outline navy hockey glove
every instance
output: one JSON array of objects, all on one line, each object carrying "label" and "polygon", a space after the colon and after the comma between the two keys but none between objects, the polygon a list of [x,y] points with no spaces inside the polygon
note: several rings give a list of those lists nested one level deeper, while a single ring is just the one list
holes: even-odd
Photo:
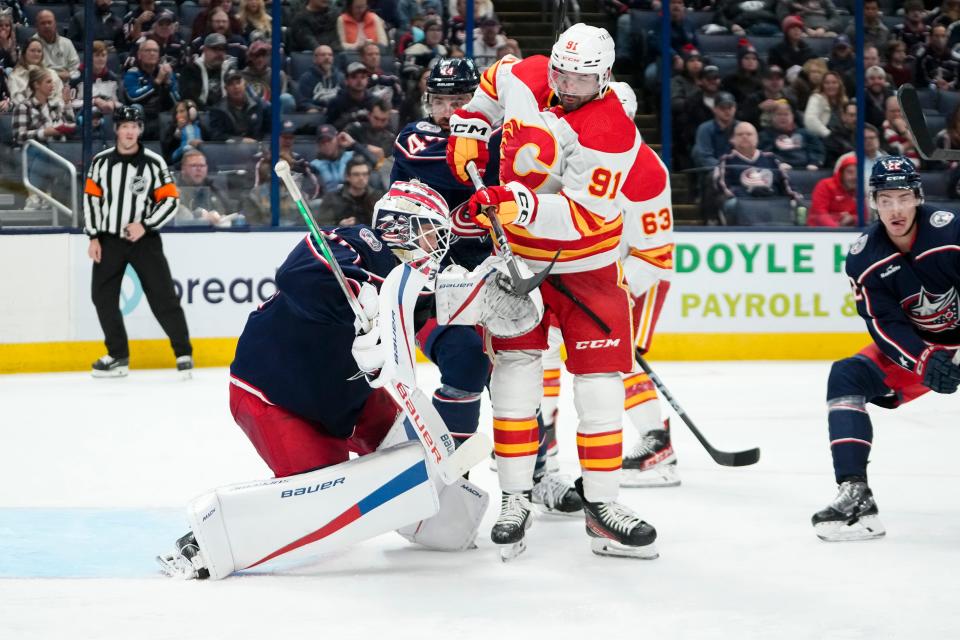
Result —
[{"label": "navy hockey glove", "polygon": [[956,392],[960,384],[960,366],[953,361],[953,353],[943,348],[933,347],[925,352],[921,357],[921,361],[923,369],[923,384],[937,393],[950,394]]}]

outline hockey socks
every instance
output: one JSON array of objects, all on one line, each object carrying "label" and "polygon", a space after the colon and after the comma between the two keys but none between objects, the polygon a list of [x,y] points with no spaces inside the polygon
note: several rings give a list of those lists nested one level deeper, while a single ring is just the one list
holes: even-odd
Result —
[{"label": "hockey socks", "polygon": [[434,393],[432,402],[452,435],[457,446],[464,440],[474,434],[477,430],[480,412],[480,394],[467,392],[444,385]]}]

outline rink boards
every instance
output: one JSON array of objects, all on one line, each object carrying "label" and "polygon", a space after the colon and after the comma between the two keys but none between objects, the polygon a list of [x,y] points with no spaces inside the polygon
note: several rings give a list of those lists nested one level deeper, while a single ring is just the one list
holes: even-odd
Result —
[{"label": "rink boards", "polygon": [[[677,232],[674,257],[676,270],[650,357],[667,360],[790,359],[832,359],[858,349],[869,341],[861,320],[857,316],[842,267],[847,248],[858,235],[853,232]],[[7,309],[0,316],[0,373],[86,369],[103,351],[102,336],[90,298],[90,266],[85,235],[67,234],[0,235],[0,269],[11,275],[30,269],[29,277],[3,279],[0,293]],[[304,236],[302,231],[270,232],[164,233],[164,246],[194,342],[195,357],[199,366],[228,365],[247,315],[276,291],[273,275],[294,244]],[[173,357],[163,333],[150,312],[134,270],[127,269],[120,302],[131,343],[131,359],[133,368],[172,367]]]}]

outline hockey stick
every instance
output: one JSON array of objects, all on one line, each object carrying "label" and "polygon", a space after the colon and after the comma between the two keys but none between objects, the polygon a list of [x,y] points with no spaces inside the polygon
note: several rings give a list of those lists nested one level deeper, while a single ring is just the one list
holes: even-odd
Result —
[{"label": "hockey stick", "polygon": [[[516,258],[511,249],[504,229],[499,219],[495,214],[487,215],[491,223],[491,236],[496,247],[504,259],[510,275],[512,292],[519,296],[524,296],[538,287],[549,274],[561,252],[557,251],[552,261],[540,272],[527,279],[523,278],[516,263]],[[466,170],[473,183],[474,188],[479,191],[485,187],[474,162],[470,161],[466,166]]]},{"label": "hockey stick", "polygon": [[347,299],[348,303],[361,325],[362,332],[366,333],[371,329],[370,324],[354,291],[346,282],[346,278],[327,241],[320,232],[312,213],[306,205],[301,192],[292,176],[289,165],[285,160],[279,160],[275,166],[275,172],[282,181],[291,197],[294,201],[311,234],[328,264],[337,282]]},{"label": "hockey stick", "polygon": [[[652,370],[642,356],[640,349],[635,348],[635,358],[638,364],[654,383],[657,388],[685,424],[692,432],[714,461],[723,466],[746,466],[754,464],[759,460],[760,454],[759,448],[736,452],[729,452],[718,450],[709,443],[681,406],[659,378]],[[557,278],[552,278],[548,283],[569,299],[599,327],[605,333],[609,335],[611,331],[610,327],[588,306],[584,303]]]},{"label": "hockey stick", "polygon": [[[399,376],[389,376],[387,390],[405,416],[405,428],[409,437],[418,437],[444,483],[449,485],[458,480],[464,473],[487,457],[492,449],[492,444],[484,434],[476,434],[454,449],[452,436],[436,410],[416,384],[413,368],[412,345],[407,335],[410,357],[402,380],[398,380]],[[291,174],[288,163],[281,159],[275,166],[275,171],[284,184],[322,253],[364,332],[369,332],[371,325],[355,293],[347,283],[341,268],[315,220]],[[409,323],[412,328],[412,304],[409,304]],[[419,292],[418,287],[413,294],[414,299]],[[400,265],[411,271],[407,265]]]},{"label": "hockey stick", "polygon": [[927,125],[918,93],[915,87],[909,84],[904,84],[898,90],[897,95],[901,110],[904,116],[916,147],[921,157],[926,160],[943,161],[955,161],[960,160],[960,149],[943,149],[937,148],[936,142]]},{"label": "hockey stick", "polygon": [[718,450],[709,443],[682,407],[660,379],[650,367],[643,357],[638,347],[635,351],[636,361],[653,382],[659,391],[713,459],[717,463],[723,466],[731,466],[735,467],[755,464],[760,459],[760,448],[755,448],[743,451],[729,452]]}]

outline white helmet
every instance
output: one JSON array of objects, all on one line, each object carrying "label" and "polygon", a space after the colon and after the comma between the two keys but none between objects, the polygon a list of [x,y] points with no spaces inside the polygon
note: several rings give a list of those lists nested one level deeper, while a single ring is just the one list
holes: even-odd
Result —
[{"label": "white helmet", "polygon": [[614,92],[621,103],[627,116],[632,120],[635,118],[638,106],[636,95],[631,86],[625,82],[611,82],[608,87]]},{"label": "white helmet", "polygon": [[451,233],[448,204],[437,191],[415,179],[408,182],[398,180],[392,184],[386,194],[374,205],[372,226],[381,231],[381,236],[396,256],[412,267],[432,275],[439,269],[439,265],[449,248]]},{"label": "white helmet", "polygon": [[569,93],[569,91],[561,91],[556,84],[556,76],[562,71],[597,75],[597,85],[595,93],[603,94],[610,80],[612,68],[615,60],[615,45],[613,39],[605,29],[581,23],[577,23],[565,31],[553,46],[550,57],[550,87],[557,93]]}]

